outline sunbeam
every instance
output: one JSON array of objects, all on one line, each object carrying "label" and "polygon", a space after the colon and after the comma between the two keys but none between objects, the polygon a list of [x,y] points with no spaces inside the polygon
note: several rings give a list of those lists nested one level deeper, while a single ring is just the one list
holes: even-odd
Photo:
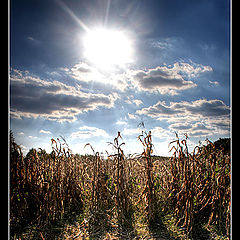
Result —
[{"label": "sunbeam", "polygon": [[58,3],[62,9],[68,13],[77,24],[87,32],[89,32],[89,29],[83,21],[73,13],[74,12],[70,9],[69,8],[64,2],[60,1],[58,1]]}]

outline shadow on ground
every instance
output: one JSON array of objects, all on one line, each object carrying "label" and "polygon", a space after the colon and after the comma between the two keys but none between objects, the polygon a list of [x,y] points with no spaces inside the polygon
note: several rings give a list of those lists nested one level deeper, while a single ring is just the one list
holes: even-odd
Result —
[{"label": "shadow on ground", "polygon": [[88,230],[89,234],[89,239],[115,239],[122,240],[127,239],[131,240],[132,239],[136,239],[136,234],[131,221],[126,222],[118,221],[113,217],[107,214],[107,212],[98,212],[93,215],[89,220]]},{"label": "shadow on ground", "polygon": [[10,228],[10,240],[15,239],[38,240],[43,240],[41,239],[50,240],[54,240],[61,239],[62,235],[63,235],[64,229],[67,224],[73,224],[78,221],[80,221],[78,216],[81,216],[82,212],[82,206],[80,203],[79,205],[65,212],[61,220],[57,220],[53,221],[52,222],[47,224],[43,222],[41,224],[37,224],[37,220],[31,224],[22,225],[14,226],[14,228]]},{"label": "shadow on ground", "polygon": [[88,226],[89,239],[101,239],[105,236],[107,232],[111,231],[112,227],[110,223],[110,217],[107,213],[103,212],[97,212],[93,214],[92,215],[89,219]]},{"label": "shadow on ground", "polygon": [[211,237],[209,231],[206,230],[206,228],[205,230],[201,224],[194,224],[193,229],[191,234],[191,238],[194,240],[207,240],[211,239]]},{"label": "shadow on ground", "polygon": [[158,216],[155,220],[155,221],[151,223],[149,227],[149,231],[151,238],[155,239],[164,240],[179,240],[179,238],[174,238],[176,237],[171,236],[171,234],[167,228],[164,224],[160,216]]}]

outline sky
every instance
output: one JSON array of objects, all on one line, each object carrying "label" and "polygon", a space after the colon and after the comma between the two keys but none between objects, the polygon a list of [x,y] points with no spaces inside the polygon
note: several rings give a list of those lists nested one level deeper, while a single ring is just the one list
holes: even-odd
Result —
[{"label": "sky", "polygon": [[[17,143],[21,145],[22,149],[25,154],[32,148],[42,148],[51,151],[51,139],[63,136],[73,153],[85,154],[90,152],[85,146],[89,142],[97,152],[114,151],[108,143],[113,141],[120,131],[124,144],[123,149],[126,154],[141,153],[144,148],[138,138],[142,131],[151,131],[154,148],[153,154],[167,156],[171,155],[169,143],[176,138],[176,132],[181,140],[187,134],[190,149],[207,139],[214,141],[220,138],[230,137],[231,85],[231,43],[230,0],[203,0],[199,1],[185,0],[54,0],[10,0],[10,68],[9,72],[10,106],[10,127]],[[145,128],[139,126],[143,121]]]}]

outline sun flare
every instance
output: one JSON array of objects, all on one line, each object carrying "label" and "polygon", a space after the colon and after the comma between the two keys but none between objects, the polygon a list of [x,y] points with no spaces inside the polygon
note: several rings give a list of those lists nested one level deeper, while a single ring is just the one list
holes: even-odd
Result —
[{"label": "sun flare", "polygon": [[95,29],[97,30],[90,31],[85,35],[83,39],[84,51],[84,56],[90,61],[95,64],[99,67],[106,70],[116,66],[118,67],[122,67],[129,63],[133,62],[133,52],[132,43],[129,37],[123,32],[114,30],[104,29]]}]

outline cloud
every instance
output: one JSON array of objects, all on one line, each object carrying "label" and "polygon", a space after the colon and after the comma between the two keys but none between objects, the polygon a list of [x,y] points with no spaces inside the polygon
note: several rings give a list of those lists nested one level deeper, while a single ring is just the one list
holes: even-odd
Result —
[{"label": "cloud", "polygon": [[95,69],[90,66],[87,64],[83,62],[81,62],[79,63],[74,65],[71,69],[72,72],[76,77],[79,76],[80,73],[89,73],[94,72]]},{"label": "cloud", "polygon": [[191,81],[187,81],[183,79],[181,75],[173,73],[168,69],[165,67],[156,67],[155,69],[151,69],[146,71],[138,70],[139,71],[134,71],[132,75],[132,79],[133,85],[137,86],[138,89],[142,91],[157,92],[161,93],[162,94],[168,94],[172,95],[177,94],[176,90],[183,90],[191,88],[198,86],[197,85]]},{"label": "cloud", "polygon": [[141,105],[142,104],[143,104],[142,100],[138,99],[134,99],[134,96],[132,95],[128,96],[127,95],[127,100],[124,101],[128,104],[133,104],[133,103],[137,106]]},{"label": "cloud", "polygon": [[230,121],[229,117],[225,117],[221,116],[223,117],[204,118],[204,117],[200,118],[198,123],[195,119],[194,121],[188,120],[188,122],[180,122],[172,124],[168,127],[173,131],[175,131],[181,134],[187,133],[190,137],[204,137],[212,135],[218,135],[229,136],[230,132]]},{"label": "cloud", "polygon": [[211,72],[212,68],[209,66],[204,66],[200,64],[192,63],[191,64],[182,62],[178,62],[172,65],[166,66],[159,66],[155,68],[146,70],[138,70],[130,71],[129,76],[134,86],[137,86],[138,89],[142,91],[154,92],[158,92],[164,94],[176,95],[177,91],[184,90],[196,87],[198,85],[189,79],[194,78],[205,72]]},{"label": "cloud", "polygon": [[230,112],[230,108],[222,101],[217,99],[212,100],[200,99],[202,100],[198,100],[190,102],[185,101],[177,102],[171,102],[168,106],[164,101],[160,101],[154,105],[147,108],[144,108],[140,110],[137,110],[136,113],[142,115],[147,115],[151,117],[161,119],[162,117],[164,118],[173,116],[174,118],[179,117],[200,117],[198,116],[205,117],[210,117],[229,116]]},{"label": "cloud", "polygon": [[17,133],[19,136],[23,136],[24,134],[24,132],[19,132]]},{"label": "cloud", "polygon": [[79,131],[73,132],[70,136],[71,138],[75,138],[86,139],[98,137],[109,137],[108,133],[102,129],[94,127],[84,126],[79,128]]},{"label": "cloud", "polygon": [[[158,66],[152,69],[143,70],[141,69],[110,73],[103,72],[95,67],[83,62],[76,64],[68,70],[68,75],[77,80],[81,83],[92,82],[97,82],[103,84],[108,84],[112,86],[117,90],[124,91],[128,88],[136,88],[141,91],[154,92],[158,92],[162,94],[176,95],[179,91],[188,89],[193,88],[198,85],[192,81],[192,78],[197,78],[200,74],[213,71],[210,66],[204,66],[200,64],[194,63],[190,61],[190,63],[181,62],[177,62],[172,65],[166,66]],[[142,104],[139,102],[135,102],[136,105]]]},{"label": "cloud", "polygon": [[166,38],[164,39],[157,39],[159,40],[151,39],[149,40],[149,44],[154,48],[164,50],[172,51],[176,48],[177,44],[178,46],[181,44],[178,44],[183,42],[184,41],[180,38]]},{"label": "cloud", "polygon": [[191,62],[191,64],[182,62],[178,62],[174,64],[172,69],[178,73],[186,76],[190,78],[194,78],[199,76],[199,75],[203,73],[211,72],[213,71],[212,67],[208,66],[206,66],[199,64]]},{"label": "cloud", "polygon": [[209,80],[210,85],[213,86],[219,86],[219,82],[215,81],[211,81]]},{"label": "cloud", "polygon": [[47,81],[35,76],[30,75],[29,72],[13,71],[10,77],[10,96],[11,116],[16,118],[27,117],[43,117],[50,120],[65,121],[75,121],[78,114],[88,111],[97,109],[98,107],[112,108],[116,99],[116,94],[98,94],[82,92],[80,85],[72,86],[56,81]]},{"label": "cloud", "polygon": [[29,36],[28,35],[27,40],[35,46],[39,46],[42,42],[39,40],[31,36]]},{"label": "cloud", "polygon": [[138,99],[134,99],[133,102],[138,106],[142,104],[143,102],[142,101]]},{"label": "cloud", "polygon": [[139,115],[145,115],[150,116],[150,117],[159,119],[162,118],[169,117],[172,115],[176,116],[177,114],[182,113],[183,113],[183,110],[179,109],[175,107],[175,103],[171,103],[171,105],[169,106],[163,101],[159,101],[159,102],[152,106],[138,110],[135,112]]},{"label": "cloud", "polygon": [[[48,73],[53,77],[57,77],[62,70],[62,74],[78,81],[81,86],[88,88],[90,83],[95,83],[95,86],[100,86],[105,88],[110,86],[112,90],[116,91],[120,90],[122,93],[128,89],[138,89],[139,91],[150,92],[157,92],[162,94],[175,95],[180,91],[196,87],[198,85],[191,79],[198,77],[200,74],[213,71],[210,66],[204,66],[200,64],[194,63],[190,61],[190,63],[181,62],[177,62],[172,65],[165,66],[158,66],[154,68],[145,70],[140,69],[134,70],[125,70],[109,72],[105,72],[99,69],[95,66],[88,63],[82,62],[78,63],[67,69],[62,69],[57,72],[52,72]],[[138,106],[142,103],[136,99],[134,103]],[[131,102],[127,101],[129,103]]]},{"label": "cloud", "polygon": [[48,134],[53,134],[49,131],[43,130],[40,130],[39,133]]},{"label": "cloud", "polygon": [[230,108],[222,101],[217,99],[212,100],[208,100],[205,99],[201,100],[194,101],[191,103],[184,102],[184,107],[188,113],[193,114],[194,116],[194,114],[206,117],[212,117],[225,116],[229,116],[230,112]]},{"label": "cloud", "polygon": [[129,113],[128,114],[129,119],[137,119],[137,116],[133,114]]},{"label": "cloud", "polygon": [[82,84],[91,82],[95,82],[106,85],[110,85],[116,89],[122,91],[126,89],[128,85],[126,80],[127,80],[125,73],[113,72],[114,73],[109,72],[105,72],[100,70],[96,67],[83,62],[81,62],[76,64],[71,68],[67,71],[69,76],[77,80]]},{"label": "cloud", "polygon": [[230,108],[222,101],[217,99],[211,100],[202,99],[190,102],[185,101],[177,102],[171,102],[167,105],[164,101],[160,101],[154,105],[136,111],[136,114],[141,115],[145,115],[158,120],[165,120],[170,123],[169,129],[181,133],[189,133],[190,136],[205,136],[211,134],[216,134],[229,135],[230,129]]},{"label": "cloud", "polygon": [[29,135],[28,137],[31,139],[38,139],[38,137]]},{"label": "cloud", "polygon": [[116,125],[127,125],[128,123],[126,121],[122,120],[118,120],[116,123]]},{"label": "cloud", "polygon": [[169,139],[171,137],[171,133],[167,130],[163,128],[159,127],[156,127],[152,129],[151,132],[153,137],[156,137],[162,139],[164,138]]},{"label": "cloud", "polygon": [[124,137],[124,135],[128,136],[135,135],[136,137],[140,135],[142,131],[140,128],[124,128],[124,129],[121,133]]},{"label": "cloud", "polygon": [[181,134],[188,133],[189,136],[192,137],[203,136],[207,136],[207,135],[215,133],[215,129],[216,130],[213,126],[210,126],[207,122],[203,123],[202,122],[196,123],[191,123],[193,124],[188,123],[180,122],[182,123],[177,123],[171,124],[169,128],[174,131],[175,131]]}]

